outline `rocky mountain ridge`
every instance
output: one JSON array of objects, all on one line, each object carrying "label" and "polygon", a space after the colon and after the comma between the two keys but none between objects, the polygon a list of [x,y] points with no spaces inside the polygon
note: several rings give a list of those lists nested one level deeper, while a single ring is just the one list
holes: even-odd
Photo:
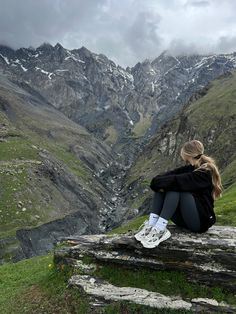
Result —
[{"label": "rocky mountain ridge", "polygon": [[137,154],[151,137],[157,133],[158,128],[184,105],[195,92],[205,87],[209,82],[236,67],[236,53],[222,55],[194,56],[172,56],[165,52],[153,60],[146,59],[145,61],[137,63],[134,67],[125,69],[108,59],[105,55],[93,53],[84,47],[77,49],[69,50],[64,48],[59,44],[52,46],[48,44],[44,44],[35,49],[20,48],[16,51],[0,45],[0,66],[3,72],[19,84],[23,82],[43,96],[49,102],[72,120],[86,127],[89,131],[112,147],[113,152],[120,153],[119,157],[124,164],[130,165]]}]

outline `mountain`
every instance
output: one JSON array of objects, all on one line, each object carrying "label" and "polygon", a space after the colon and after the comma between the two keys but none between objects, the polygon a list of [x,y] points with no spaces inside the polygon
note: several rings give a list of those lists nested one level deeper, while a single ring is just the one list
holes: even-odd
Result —
[{"label": "mountain", "polygon": [[112,152],[121,154],[120,159],[123,164],[130,165],[137,154],[152,136],[156,134],[160,126],[183,106],[191,97],[194,93],[206,86],[209,82],[236,67],[236,54],[198,56],[200,55],[174,57],[165,52],[153,60],[146,60],[138,63],[132,68],[128,67],[125,69],[108,59],[105,55],[93,53],[84,47],[77,49],[69,50],[64,48],[59,44],[52,46],[48,44],[44,44],[35,49],[22,48],[15,51],[7,47],[0,46],[0,68],[12,80],[25,83],[38,92],[54,106],[75,122],[83,126],[89,131],[112,147]]}]

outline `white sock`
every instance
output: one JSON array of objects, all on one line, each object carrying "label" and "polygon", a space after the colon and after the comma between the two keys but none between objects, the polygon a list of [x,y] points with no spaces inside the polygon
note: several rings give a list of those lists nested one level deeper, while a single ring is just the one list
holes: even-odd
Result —
[{"label": "white sock", "polygon": [[156,223],[159,217],[160,216],[154,213],[150,213],[149,218],[149,222],[147,223],[151,226],[154,226]]},{"label": "white sock", "polygon": [[163,229],[164,231],[168,223],[168,220],[165,219],[161,217],[160,216],[157,222],[156,221],[155,227],[157,227],[159,229],[163,231]]}]

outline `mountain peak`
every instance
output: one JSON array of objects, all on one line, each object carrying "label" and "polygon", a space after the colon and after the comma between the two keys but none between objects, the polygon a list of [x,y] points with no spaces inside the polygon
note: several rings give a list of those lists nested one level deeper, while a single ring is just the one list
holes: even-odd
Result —
[{"label": "mountain peak", "polygon": [[44,50],[49,51],[53,49],[53,47],[50,43],[44,42],[44,43],[40,45],[37,49],[38,50]]},{"label": "mountain peak", "polygon": [[86,48],[87,47],[82,46],[79,50],[81,53],[87,57],[91,57],[92,53],[91,51]]},{"label": "mountain peak", "polygon": [[56,49],[64,49],[64,47],[59,43],[58,43],[53,47]]}]

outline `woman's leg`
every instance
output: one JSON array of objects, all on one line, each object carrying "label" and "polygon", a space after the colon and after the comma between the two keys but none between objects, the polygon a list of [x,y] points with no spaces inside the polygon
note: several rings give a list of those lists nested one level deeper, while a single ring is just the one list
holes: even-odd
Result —
[{"label": "woman's leg", "polygon": [[179,202],[180,198],[180,192],[174,191],[167,191],[165,194],[165,198],[163,204],[163,206],[160,212],[159,213],[160,217],[164,218],[164,219],[168,220],[172,217],[175,212]]},{"label": "woman's leg", "polygon": [[[195,201],[191,193],[185,192],[169,191],[165,193],[165,196],[162,209],[159,213],[160,216],[154,226],[154,228],[151,228],[147,235],[142,241],[143,246],[147,248],[153,248],[161,242],[167,240],[171,236],[170,231],[166,228],[169,219],[175,215],[175,219],[180,217],[182,215],[183,220],[187,227],[189,229],[196,232],[200,230],[200,220],[196,206]],[[178,216],[179,212],[181,214]]]},{"label": "woman's leg", "polygon": [[162,209],[164,201],[165,196],[165,192],[154,192],[153,198],[152,201],[152,213],[156,213],[154,214],[159,215]]},{"label": "woman's leg", "polygon": [[[170,219],[180,227],[184,227],[192,231],[196,232],[200,230],[200,218],[196,206],[194,198],[190,192],[166,191],[168,192],[155,192],[153,199],[153,213],[159,215],[159,219],[157,221],[156,225],[160,227],[165,227]],[[180,210],[176,211],[179,202]]]},{"label": "woman's leg", "polygon": [[180,211],[179,206],[178,208],[174,213],[172,217],[169,219],[175,224],[180,227],[185,228],[187,228],[187,226],[183,219],[182,215]]},{"label": "woman's leg", "polygon": [[[176,210],[177,207],[180,199],[180,193],[178,192],[172,191],[168,191],[163,194],[164,196],[164,200],[162,208],[158,206],[158,212],[160,216],[154,225],[143,239],[142,242],[143,246],[147,248],[152,248],[156,246],[161,242],[168,239],[171,235],[170,231],[166,228],[168,221],[173,215]],[[161,202],[157,204],[161,206]]]},{"label": "woman's leg", "polygon": [[[177,225],[188,229],[197,233],[201,229],[200,223],[200,219],[193,195],[189,192],[178,192],[170,191],[166,193],[166,197],[164,201],[163,208],[160,214],[160,217],[158,221],[157,224],[164,223],[162,224],[167,224],[167,222],[170,218]],[[179,207],[177,211],[177,210],[178,200],[179,202]],[[162,221],[160,218],[164,218]]]},{"label": "woman's leg", "polygon": [[190,192],[181,192],[180,195],[180,210],[184,221],[188,229],[190,229],[192,231],[197,232],[199,231],[201,227],[200,218],[196,205],[195,200],[193,196]]},{"label": "woman's leg", "polygon": [[148,226],[154,226],[156,223],[159,217],[159,214],[163,206],[163,205],[165,194],[164,192],[154,192],[152,203],[152,210],[149,216]]},{"label": "woman's leg", "polygon": [[180,199],[180,193],[176,191],[167,191],[165,194],[165,198],[164,200],[162,209],[160,213],[159,212],[159,217],[156,223],[155,222],[155,227],[161,230],[165,230],[168,223],[168,220],[172,217],[176,210]]}]

